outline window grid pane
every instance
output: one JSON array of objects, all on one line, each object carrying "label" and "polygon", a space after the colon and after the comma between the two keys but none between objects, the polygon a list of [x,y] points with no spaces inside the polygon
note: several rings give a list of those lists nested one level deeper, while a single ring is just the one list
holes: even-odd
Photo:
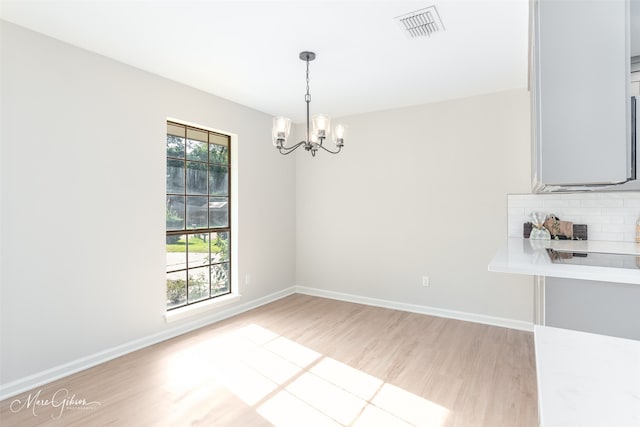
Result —
[{"label": "window grid pane", "polygon": [[231,293],[230,238],[230,178],[230,136],[171,122],[167,122],[167,220],[166,224],[167,282],[167,311]]}]

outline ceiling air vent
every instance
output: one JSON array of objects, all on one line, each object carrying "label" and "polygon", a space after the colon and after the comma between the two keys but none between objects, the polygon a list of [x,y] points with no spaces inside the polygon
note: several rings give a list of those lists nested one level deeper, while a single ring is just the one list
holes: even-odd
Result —
[{"label": "ceiling air vent", "polygon": [[445,29],[435,6],[431,6],[426,8],[422,9],[406,14],[394,18],[410,38],[425,36],[430,36],[434,33],[444,31]]}]

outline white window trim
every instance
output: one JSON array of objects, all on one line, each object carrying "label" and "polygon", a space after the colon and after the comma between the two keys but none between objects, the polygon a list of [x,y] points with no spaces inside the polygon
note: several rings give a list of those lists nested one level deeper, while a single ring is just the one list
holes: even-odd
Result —
[{"label": "white window trim", "polygon": [[165,313],[165,317],[166,323],[170,323],[182,320],[205,313],[213,311],[220,308],[240,301],[243,296],[237,293],[229,294],[218,297],[172,310]]},{"label": "white window trim", "polygon": [[240,286],[238,262],[238,202],[239,198],[238,173],[238,162],[239,152],[238,135],[227,131],[209,127],[175,118],[167,117],[165,122],[170,121],[199,128],[210,131],[227,135],[230,137],[231,162],[230,166],[231,192],[230,202],[232,207],[231,212],[231,275],[232,279],[231,286],[231,293],[175,309],[166,311],[164,315],[167,324],[200,315],[207,312],[214,312],[220,308],[240,301],[242,297],[240,290]]}]

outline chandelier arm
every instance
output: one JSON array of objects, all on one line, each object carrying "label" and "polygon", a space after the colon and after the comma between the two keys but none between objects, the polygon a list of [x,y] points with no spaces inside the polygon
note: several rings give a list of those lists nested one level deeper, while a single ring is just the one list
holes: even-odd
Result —
[{"label": "chandelier arm", "polygon": [[302,141],[290,147],[285,147],[283,146],[278,148],[280,153],[284,155],[287,155],[294,151],[301,146],[305,144],[305,141]]},{"label": "chandelier arm", "polygon": [[330,150],[322,145],[320,144],[318,144],[319,147],[328,152],[332,154],[337,154],[341,151],[342,147],[343,146],[339,146],[337,150],[335,151]]}]

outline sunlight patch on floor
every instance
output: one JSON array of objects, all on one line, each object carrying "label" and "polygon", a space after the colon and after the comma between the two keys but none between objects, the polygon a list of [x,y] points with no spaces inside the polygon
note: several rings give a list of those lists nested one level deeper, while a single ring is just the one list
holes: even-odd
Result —
[{"label": "sunlight patch on floor", "polygon": [[349,425],[355,420],[367,403],[366,401],[339,387],[311,373],[305,373],[286,387],[286,390],[294,396],[315,408],[343,425]]},{"label": "sunlight patch on floor", "polygon": [[216,374],[216,380],[248,405],[252,406],[258,403],[268,395],[276,390],[280,385],[270,380],[260,373],[252,369],[248,369],[243,363],[237,362],[235,363],[229,363],[226,367]]},{"label": "sunlight patch on floor", "polygon": [[310,405],[309,405],[285,391],[281,391],[257,408],[257,412],[276,427],[294,427],[307,426],[322,427],[326,426],[333,427],[340,427],[341,425]]},{"label": "sunlight patch on floor", "polygon": [[253,324],[211,339],[206,343],[192,347],[170,357],[168,364],[168,384],[173,394],[187,393],[205,385],[204,381],[214,382],[228,390],[276,427],[308,425],[319,426],[377,426],[386,427],[414,425],[436,427],[443,426],[449,414],[448,409],[396,386],[315,351],[257,325]]},{"label": "sunlight patch on floor", "polygon": [[241,328],[232,333],[233,336],[247,340],[256,344],[264,344],[275,339],[281,336],[269,330],[257,325],[253,324]]},{"label": "sunlight patch on floor", "polygon": [[173,394],[179,396],[190,392],[194,389],[212,378],[209,369],[210,359],[206,357],[206,353],[200,351],[196,348],[191,348],[172,354],[165,362],[167,367],[164,371],[166,377],[165,379],[166,389]]},{"label": "sunlight patch on floor", "polygon": [[263,348],[257,348],[252,351],[238,356],[240,362],[274,382],[281,385],[299,373],[303,368],[294,364],[274,353]]},{"label": "sunlight patch on floor", "polygon": [[[374,405],[367,405],[363,412],[358,418],[355,423],[352,424],[353,427],[413,427],[413,425],[408,423],[397,417],[381,409]],[[423,423],[417,425],[429,425]],[[434,426],[438,426],[436,423]]]},{"label": "sunlight patch on floor", "polygon": [[447,409],[430,401],[389,383],[385,383],[377,394],[371,401],[371,403],[384,410],[414,425],[442,426],[445,423],[449,413]]},{"label": "sunlight patch on floor", "polygon": [[362,399],[369,400],[380,388],[385,382],[373,376],[331,358],[326,357],[309,369],[310,373],[314,374]]},{"label": "sunlight patch on floor", "polygon": [[[341,363],[333,359],[325,357],[308,371],[303,373],[284,389],[289,393],[284,399],[279,392],[277,400],[269,399],[258,407],[258,412],[277,427],[289,426],[290,419],[282,420],[275,415],[289,412],[288,406],[279,406],[281,401],[289,405],[295,402],[295,407],[307,410],[309,406],[343,426],[422,426],[439,427],[444,425],[449,414],[447,409],[428,400]],[[306,418],[295,418],[300,422]]]},{"label": "sunlight patch on floor", "polygon": [[294,342],[284,337],[280,336],[264,345],[264,348],[303,368],[308,366],[323,355],[321,354]]}]

